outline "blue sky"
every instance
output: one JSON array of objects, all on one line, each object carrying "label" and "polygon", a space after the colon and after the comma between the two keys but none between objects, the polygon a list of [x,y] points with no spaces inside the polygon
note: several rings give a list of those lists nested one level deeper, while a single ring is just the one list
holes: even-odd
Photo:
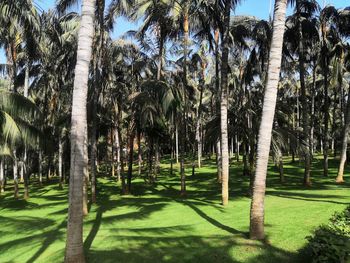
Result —
[{"label": "blue sky", "polygon": [[[241,5],[236,8],[235,14],[240,15],[252,15],[262,19],[268,19],[271,8],[270,9],[270,4],[275,2],[272,0],[244,0]],[[113,34],[114,37],[117,37],[130,30],[137,28],[137,25],[130,23],[124,19],[121,18],[116,21],[115,31]],[[337,8],[343,8],[350,5],[350,0],[319,0],[320,6],[327,5],[333,5]],[[54,7],[55,0],[35,0],[35,3],[39,6],[44,10]],[[4,63],[5,59],[3,50],[0,50],[0,63]],[[78,11],[79,6],[75,7]],[[108,3],[111,0],[107,0]]]}]

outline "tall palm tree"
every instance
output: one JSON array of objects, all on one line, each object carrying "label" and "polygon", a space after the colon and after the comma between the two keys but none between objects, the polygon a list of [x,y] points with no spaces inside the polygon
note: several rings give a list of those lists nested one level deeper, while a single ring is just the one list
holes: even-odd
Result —
[{"label": "tall palm tree", "polygon": [[77,63],[76,63],[74,83],[72,108],[71,127],[71,166],[69,192],[69,202],[65,259],[66,263],[73,263],[85,262],[83,247],[83,182],[84,176],[87,171],[88,160],[87,157],[87,109],[86,105],[87,101],[88,86],[89,68],[92,51],[92,45],[94,33],[94,23],[96,0],[83,0],[82,7],[82,15],[78,39]]},{"label": "tall palm tree", "polygon": [[251,203],[250,222],[250,239],[262,239],[265,237],[264,230],[264,204],[266,184],[266,178],[270,147],[277,95],[277,90],[279,81],[281,65],[283,41],[283,38],[285,27],[287,0],[276,0],[275,3],[273,25],[273,33],[270,52],[266,86],[263,105],[263,109],[258,139],[257,158],[257,162],[253,188],[253,194]]},{"label": "tall palm tree", "polygon": [[222,170],[221,168],[222,194],[222,203],[224,206],[228,205],[229,195],[229,154],[228,131],[228,119],[227,115],[228,109],[228,71],[229,63],[228,65],[229,53],[230,24],[231,9],[235,7],[238,1],[227,0],[222,3],[224,7],[223,9],[224,11],[222,39],[222,43],[221,72],[221,80],[220,95],[221,99],[220,108],[220,116],[221,138],[221,143],[220,147],[221,153],[221,162]]}]

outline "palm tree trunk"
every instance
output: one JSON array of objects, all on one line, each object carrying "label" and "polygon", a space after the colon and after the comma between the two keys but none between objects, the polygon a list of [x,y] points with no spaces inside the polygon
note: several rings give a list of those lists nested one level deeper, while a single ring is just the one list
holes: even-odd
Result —
[{"label": "palm tree trunk", "polygon": [[340,160],[337,177],[336,180],[337,183],[343,183],[344,179],[343,175],[344,173],[344,169],[347,157],[347,147],[350,129],[350,87],[349,89],[347,103],[345,117],[345,122],[343,130],[342,147],[340,158]]},{"label": "palm tree trunk", "polygon": [[157,74],[157,80],[160,80],[162,75],[163,62],[164,50],[164,39],[161,34],[160,32],[160,37],[159,42],[160,40],[159,51],[158,65]]},{"label": "palm tree trunk", "polygon": [[202,144],[201,119],[203,95],[205,84],[205,71],[206,65],[203,61],[201,64],[202,67],[201,68],[202,73],[201,74],[201,85],[200,92],[199,105],[197,109],[197,117],[196,130],[197,150],[197,158],[198,168],[201,168],[202,150]]},{"label": "palm tree trunk", "polygon": [[[93,91],[92,112],[91,135],[90,157],[91,179],[91,201],[92,203],[96,203],[96,184],[97,180],[96,177],[97,171],[96,166],[97,146],[97,142],[96,138],[97,134],[97,105],[98,101],[97,86],[99,82],[99,77],[96,77],[95,90]],[[95,70],[97,76],[99,76],[99,70]]]},{"label": "palm tree trunk", "polygon": [[39,181],[39,185],[42,186],[43,179],[42,176],[42,170],[43,172],[42,165],[43,159],[42,155],[42,151],[40,148],[39,152],[38,161],[38,167]]},{"label": "palm tree trunk", "polygon": [[303,135],[305,143],[304,159],[305,163],[304,176],[304,186],[311,186],[310,173],[311,164],[310,159],[310,135],[309,114],[309,109],[307,100],[307,96],[305,80],[305,63],[304,42],[301,18],[300,1],[297,1],[298,22],[299,38],[299,73],[300,77],[301,97],[302,110],[303,126]]},{"label": "palm tree trunk", "polygon": [[17,194],[19,194],[18,177],[18,162],[16,152],[16,150],[14,150],[13,153],[13,171],[14,187],[14,198],[16,198],[17,199],[19,195]]},{"label": "palm tree trunk", "polygon": [[75,70],[75,74],[73,94],[71,125],[71,166],[69,190],[69,203],[67,229],[66,247],[65,252],[65,263],[84,263],[85,259],[83,249],[83,193],[84,175],[86,172],[88,164],[87,154],[87,109],[86,105],[87,101],[88,82],[89,74],[89,66],[91,58],[92,48],[92,43],[94,32],[95,0],[83,0],[82,7],[82,14],[79,32],[78,41],[77,62]]},{"label": "palm tree trunk", "polygon": [[141,139],[141,132],[138,131],[137,137],[138,149],[138,175],[141,176],[142,172],[142,156]]},{"label": "palm tree trunk", "polygon": [[280,178],[280,182],[283,183],[285,182],[284,172],[283,163],[283,156],[281,151],[279,151],[278,162],[279,174]]},{"label": "palm tree trunk", "polygon": [[257,151],[257,162],[253,189],[253,193],[251,205],[250,218],[250,239],[264,239],[264,205],[267,169],[271,142],[272,130],[277,98],[277,91],[281,66],[283,39],[285,26],[286,14],[287,0],[276,0],[275,4],[273,26],[273,33],[270,51],[266,86],[263,105],[262,117],[259,132]]},{"label": "palm tree trunk", "polygon": [[239,162],[240,160],[240,144],[239,140],[238,135],[235,135],[235,141],[236,151],[235,149],[236,153],[235,151],[236,155],[236,161]]},{"label": "palm tree trunk", "polygon": [[229,156],[228,133],[228,75],[228,68],[229,46],[230,20],[231,0],[225,1],[224,26],[224,30],[222,46],[222,53],[221,76],[221,96],[220,111],[221,145],[222,171],[222,203],[224,206],[228,205],[229,197]]},{"label": "palm tree trunk", "polygon": [[134,146],[134,139],[135,135],[133,131],[132,130],[129,140],[129,151],[128,168],[127,185],[127,190],[126,194],[130,194],[131,192],[131,188],[132,174],[133,164]]},{"label": "palm tree trunk", "polygon": [[322,22],[321,27],[322,40],[323,46],[322,44],[323,68],[323,73],[324,95],[324,126],[323,139],[323,143],[324,167],[324,171],[323,173],[326,178],[328,175],[328,161],[329,139],[329,130],[328,132],[329,124],[329,108],[328,87],[328,65],[327,50],[325,36],[325,26]]},{"label": "palm tree trunk", "polygon": [[178,126],[179,125],[175,124],[175,148],[176,162],[178,165],[179,161],[179,145],[178,130]]},{"label": "palm tree trunk", "polygon": [[63,186],[63,143],[62,138],[59,138],[58,147],[59,145],[58,156],[58,166],[59,182],[59,186],[62,190]]},{"label": "palm tree trunk", "polygon": [[25,200],[29,198],[29,181],[27,169],[26,162],[27,164],[27,153],[26,149],[25,149],[23,161],[22,165],[23,169],[24,189],[24,198]]},{"label": "palm tree trunk", "polygon": [[5,180],[4,165],[4,157],[0,157],[0,196],[2,192],[3,194],[4,192],[5,184]]},{"label": "palm tree trunk", "polygon": [[114,135],[115,146],[117,169],[117,180],[118,182],[121,181],[121,156],[122,152],[121,145],[121,137],[119,127],[119,115],[117,111],[115,114],[115,118]]},{"label": "palm tree trunk", "polygon": [[22,160],[20,173],[21,175],[21,181],[23,182],[24,186],[24,199],[28,199],[29,197],[29,184],[27,170],[26,163],[27,165],[27,151],[26,147],[24,147],[23,158]]},{"label": "palm tree trunk", "polygon": [[[317,66],[315,64],[313,67],[313,81],[311,93],[311,116],[314,116],[315,114],[315,101],[316,83],[316,70]],[[315,121],[312,118],[311,120],[310,139],[310,147],[311,159],[314,154],[315,149],[314,140]]]},{"label": "palm tree trunk", "polygon": [[84,167],[84,174],[83,195],[83,214],[84,216],[88,215],[89,209],[88,211],[89,196],[89,192],[90,180],[88,170],[88,137],[87,126],[86,124],[85,131],[85,139],[84,143],[85,147],[84,150],[84,155],[83,159],[86,160],[87,160],[87,166]]},{"label": "palm tree trunk", "polygon": [[183,96],[184,106],[181,118],[182,122],[181,142],[180,165],[180,169],[181,191],[181,196],[186,196],[186,185],[185,162],[185,155],[186,149],[185,145],[187,136],[186,128],[187,130],[186,119],[186,112],[187,108],[186,97],[185,91],[188,84],[187,75],[187,58],[188,54],[189,34],[189,16],[187,3],[185,3],[184,11],[183,15],[184,19],[183,23],[184,33],[183,42],[184,56],[183,71],[184,75],[183,82]]},{"label": "palm tree trunk", "polygon": [[24,154],[25,154],[24,152],[22,162],[20,162],[20,183],[23,183],[24,181],[24,164],[25,166],[24,161]]},{"label": "palm tree trunk", "polygon": [[160,155],[159,142],[157,141],[155,145],[155,169],[156,167],[155,172],[155,178],[157,181],[157,177],[160,172]]},{"label": "palm tree trunk", "polygon": [[216,144],[216,156],[217,172],[217,181],[220,183],[222,183],[222,165],[221,160],[222,162],[221,155],[221,143],[219,139]]},{"label": "palm tree trunk", "polygon": [[110,158],[111,164],[111,177],[114,178],[115,178],[115,139],[114,128],[112,125],[111,130],[111,160]]},{"label": "palm tree trunk", "polygon": [[[20,181],[23,182],[24,182],[25,194],[24,193],[25,199],[29,197],[28,184],[25,182],[23,181],[27,180],[24,178],[27,177],[26,172],[27,153],[27,149],[25,146],[23,156],[23,161],[21,165],[21,170]],[[24,92],[23,94],[25,98],[28,98],[29,92],[29,65],[27,62],[25,71],[24,88]]]}]

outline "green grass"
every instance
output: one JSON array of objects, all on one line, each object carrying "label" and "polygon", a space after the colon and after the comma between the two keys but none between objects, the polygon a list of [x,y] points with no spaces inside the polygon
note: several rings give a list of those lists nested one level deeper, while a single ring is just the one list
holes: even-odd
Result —
[{"label": "green grass", "polygon": [[[250,200],[247,195],[248,187],[248,178],[242,177],[241,167],[235,163],[231,170],[230,193],[230,205],[224,209],[220,204],[220,187],[216,182],[216,170],[212,163],[206,161],[206,166],[198,171],[194,177],[188,176],[188,193],[186,199],[179,196],[179,176],[169,177],[168,165],[164,164],[162,168],[162,175],[155,186],[146,185],[142,179],[134,179],[133,184],[133,196],[120,197],[120,185],[114,182],[112,178],[99,178],[98,204],[91,207],[90,214],[85,218],[84,231],[85,249],[88,262],[232,262],[310,262],[301,252],[307,242],[305,238],[319,225],[326,222],[334,212],[342,210],[350,201],[350,184],[338,185],[334,183],[337,162],[331,160],[329,178],[322,178],[322,163],[316,160],[313,172],[313,185],[310,189],[301,186],[303,171],[300,165],[285,164],[286,184],[280,185],[275,167],[270,167],[268,175],[266,205],[266,242],[252,241],[248,239]],[[60,191],[55,183],[41,188],[35,185],[31,186],[31,198],[27,201],[13,199],[10,184],[6,194],[0,197],[0,262],[62,262],[64,253],[67,207],[67,187]]]}]

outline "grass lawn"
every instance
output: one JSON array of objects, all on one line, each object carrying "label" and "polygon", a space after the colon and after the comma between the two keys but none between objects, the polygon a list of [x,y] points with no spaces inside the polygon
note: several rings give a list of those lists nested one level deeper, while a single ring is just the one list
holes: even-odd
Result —
[{"label": "grass lawn", "polygon": [[[289,163],[285,164],[286,183],[281,185],[278,179],[277,170],[273,167],[269,168],[266,204],[266,228],[267,238],[266,243],[248,240],[250,199],[246,195],[248,188],[248,178],[242,177],[241,167],[237,164],[232,165],[230,187],[230,202],[227,208],[220,206],[220,186],[216,182],[216,170],[214,164],[207,161],[205,167],[197,171],[196,175],[188,177],[188,193],[186,199],[179,196],[179,176],[169,176],[168,165],[163,163],[162,175],[155,186],[146,185],[142,179],[134,179],[133,184],[133,196],[120,196],[120,186],[111,178],[99,178],[98,204],[92,206],[89,215],[85,218],[84,231],[85,248],[88,262],[236,262],[310,262],[300,251],[307,243],[306,238],[319,225],[327,222],[332,214],[345,208],[350,202],[350,184],[338,185],[334,184],[337,162],[331,160],[329,178],[322,178],[322,161],[315,160],[313,170],[313,185],[310,189],[301,186],[303,170],[297,163],[293,165]],[[30,200],[13,200],[12,189],[9,184],[6,194],[0,197],[0,262],[62,262],[64,254],[67,208],[67,185],[64,190],[59,190],[55,183],[41,188],[31,185]],[[187,169],[189,176],[192,169]]]}]

